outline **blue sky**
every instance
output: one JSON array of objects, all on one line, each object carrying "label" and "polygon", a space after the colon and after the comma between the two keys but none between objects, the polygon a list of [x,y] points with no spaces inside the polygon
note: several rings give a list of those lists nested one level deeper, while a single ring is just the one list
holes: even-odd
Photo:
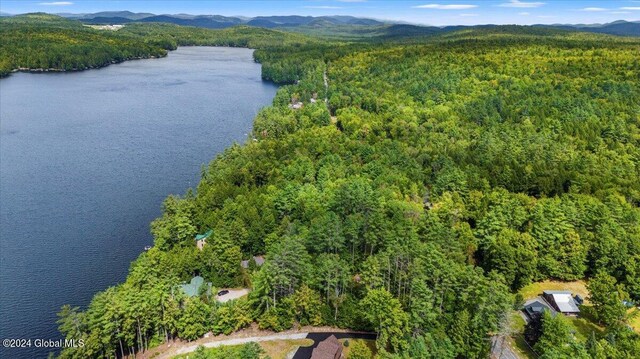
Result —
[{"label": "blue sky", "polygon": [[39,11],[53,13],[81,13],[116,10],[128,10],[136,12],[149,12],[159,14],[173,14],[177,13],[255,16],[264,15],[348,15],[401,21],[438,26],[460,24],[504,24],[601,23],[617,20],[640,20],[640,0],[501,0],[454,0],[395,1],[361,0],[246,1],[131,1],[53,0],[30,1],[26,0],[0,0],[0,11],[14,14]]}]

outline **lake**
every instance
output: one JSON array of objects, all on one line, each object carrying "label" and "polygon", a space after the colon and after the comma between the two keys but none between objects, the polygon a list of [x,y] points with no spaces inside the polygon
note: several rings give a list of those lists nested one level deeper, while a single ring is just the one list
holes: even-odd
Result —
[{"label": "lake", "polygon": [[[16,73],[0,82],[0,338],[60,339],[55,316],[62,304],[85,307],[94,294],[125,279],[129,265],[152,240],[149,229],[150,222],[159,215],[163,199],[170,194],[183,194],[198,183],[201,167],[234,142],[245,142],[257,110],[271,103],[277,89],[275,85],[261,81],[259,64],[253,63],[252,50],[215,47],[184,47],[170,53],[167,58],[131,61],[101,69],[81,72],[36,74]],[[0,349],[0,358],[45,358],[50,350],[33,348],[22,350]]]}]

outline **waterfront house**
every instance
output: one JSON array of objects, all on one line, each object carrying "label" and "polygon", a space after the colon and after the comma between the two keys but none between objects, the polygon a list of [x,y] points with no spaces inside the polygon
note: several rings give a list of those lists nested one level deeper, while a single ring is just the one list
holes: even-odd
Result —
[{"label": "waterfront house", "polygon": [[204,285],[206,287],[207,295],[210,295],[211,293],[212,284],[209,282],[205,282],[203,277],[199,276],[196,276],[191,279],[190,283],[178,285],[188,297],[193,297],[198,296],[201,291],[201,289]]},{"label": "waterfront house", "polygon": [[196,235],[195,239],[196,243],[198,249],[201,250],[203,249],[207,239],[212,234],[212,230],[210,230],[205,233]]},{"label": "waterfront house", "polygon": [[304,104],[301,102],[295,102],[290,104],[287,106],[291,109],[296,109],[294,110],[300,109],[302,108]]}]

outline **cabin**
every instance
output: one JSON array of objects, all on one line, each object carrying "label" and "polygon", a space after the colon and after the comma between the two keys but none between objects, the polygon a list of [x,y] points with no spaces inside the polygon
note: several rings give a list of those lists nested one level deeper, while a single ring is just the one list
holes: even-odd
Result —
[{"label": "cabin", "polygon": [[262,266],[264,264],[265,260],[264,256],[254,256],[253,258],[257,266]]},{"label": "cabin", "polygon": [[333,334],[326,339],[320,342],[317,347],[313,349],[311,359],[338,359],[343,358],[342,352],[343,350],[343,346]]},{"label": "cabin", "polygon": [[[265,260],[264,256],[260,255],[261,256],[253,256],[252,258],[255,263],[258,267],[263,265],[265,261]],[[242,260],[241,263],[242,268],[248,269],[249,268],[250,260]]]},{"label": "cabin", "polygon": [[196,235],[195,239],[197,248],[200,250],[202,250],[203,249],[207,239],[212,234],[212,230],[210,230],[205,233]]},{"label": "cabin", "polygon": [[523,310],[526,315],[532,320],[533,320],[541,316],[544,311],[547,311],[555,316],[556,312],[543,298],[537,298],[524,306]]},{"label": "cabin", "polygon": [[203,277],[199,276],[196,276],[191,279],[190,283],[186,284],[182,284],[178,286],[188,297],[195,297],[200,293],[201,287],[206,286],[207,295],[211,295],[211,291],[212,285],[210,282],[205,282]]},{"label": "cabin", "polygon": [[556,311],[568,316],[577,316],[580,311],[579,307],[570,291],[559,291],[547,290],[543,292],[543,297]]},{"label": "cabin", "polygon": [[291,109],[295,109],[296,110],[302,108],[304,104],[303,103],[298,101],[299,102],[292,103],[287,106]]}]

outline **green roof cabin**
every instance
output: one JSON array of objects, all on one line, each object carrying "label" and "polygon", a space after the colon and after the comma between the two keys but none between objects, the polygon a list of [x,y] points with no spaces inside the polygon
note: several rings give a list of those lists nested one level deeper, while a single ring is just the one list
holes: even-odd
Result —
[{"label": "green roof cabin", "polygon": [[207,238],[211,235],[213,231],[211,230],[210,230],[205,233],[196,235],[195,239],[197,247],[201,251],[206,243]]},{"label": "green roof cabin", "polygon": [[198,296],[200,289],[203,285],[207,285],[207,294],[210,295],[211,293],[211,283],[209,282],[205,283],[203,277],[199,276],[196,276],[191,279],[190,283],[178,285],[188,297],[193,297]]}]

